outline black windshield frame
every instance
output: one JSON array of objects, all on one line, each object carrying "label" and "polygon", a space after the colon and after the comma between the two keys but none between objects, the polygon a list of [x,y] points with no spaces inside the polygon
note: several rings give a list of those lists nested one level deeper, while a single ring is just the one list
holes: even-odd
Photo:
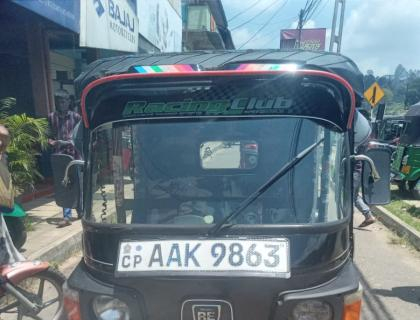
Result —
[{"label": "black windshield frame", "polygon": [[[241,225],[233,227],[231,232],[236,233],[244,231],[247,232],[256,232],[256,230],[261,230],[265,229],[270,230],[278,229],[285,230],[293,230],[300,229],[307,230],[311,226],[314,228],[335,228],[332,226],[337,226],[343,223],[349,223],[351,214],[352,216],[352,207],[350,208],[342,208],[348,213],[340,220],[330,222],[310,224],[300,224],[270,225],[260,224],[257,226]],[[84,219],[87,224],[91,225],[91,227],[108,228],[115,229],[126,228],[132,230],[139,228],[140,229],[148,229],[152,234],[154,229],[158,234],[163,230],[171,230],[175,232],[179,231],[183,233],[179,228],[169,225],[153,225],[137,224],[123,225],[119,224],[97,223]],[[88,169],[89,175],[85,181],[85,190],[90,190],[90,186],[92,182],[92,161],[88,161]],[[193,226],[186,225],[182,227],[188,229],[187,233],[191,233],[196,234],[200,230],[204,230],[209,227]],[[344,143],[346,159],[350,159],[349,154],[349,137],[348,133],[344,133]],[[91,204],[92,199],[92,192],[85,192],[85,203]],[[346,160],[345,168],[347,172],[350,172],[350,161]],[[133,119],[126,122],[139,121],[149,122],[150,119]],[[92,213],[91,210],[92,208],[89,204],[86,208],[88,215]],[[169,119],[160,119],[159,122],[164,122]],[[126,121],[122,122],[116,122],[119,124],[125,123]],[[350,189],[350,185],[344,188]],[[345,183],[349,184],[348,179]],[[91,145],[89,148],[91,152]]]}]

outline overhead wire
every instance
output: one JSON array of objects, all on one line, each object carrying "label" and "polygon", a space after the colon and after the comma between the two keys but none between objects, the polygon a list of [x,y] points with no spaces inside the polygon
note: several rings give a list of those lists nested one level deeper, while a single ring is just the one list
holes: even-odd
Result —
[{"label": "overhead wire", "polygon": [[322,7],[317,13],[314,17],[314,19],[318,17],[325,9],[326,7],[329,3],[329,2],[330,1],[326,0],[324,1],[324,5]]},{"label": "overhead wire", "polygon": [[[306,23],[306,22],[310,20],[315,12],[319,6],[321,4],[322,0],[307,0],[304,9],[301,10],[302,13],[303,11],[302,18],[299,13],[299,20],[301,19],[301,27],[303,27]],[[298,29],[299,27],[299,22],[297,27]]]},{"label": "overhead wire", "polygon": [[314,3],[313,7],[312,7],[311,11],[308,15],[308,20],[312,18],[315,13],[320,6],[322,2],[322,0],[315,0]]},{"label": "overhead wire", "polygon": [[233,31],[249,23],[258,17],[259,17],[266,11],[272,7],[279,2],[276,0],[274,0],[272,3],[259,12],[248,20],[241,24],[235,27],[231,28],[231,31]]},{"label": "overhead wire", "polygon": [[274,13],[267,21],[264,25],[257,30],[250,38],[241,45],[238,49],[240,49],[243,47],[257,36],[257,34],[265,28],[274,18],[285,6],[288,2],[288,0],[286,0]]},{"label": "overhead wire", "polygon": [[[280,26],[275,29],[276,30],[271,30],[267,32],[257,35],[254,39],[257,39],[263,37],[270,36],[275,33],[275,36],[274,36],[269,39],[271,40],[266,42],[261,46],[265,46],[268,42],[272,41],[275,37],[279,35],[279,28],[280,30],[282,29]],[[294,20],[292,19],[295,19],[295,16],[278,21],[274,22],[277,24],[282,24],[286,22],[290,22]],[[269,23],[272,24],[274,23]]]},{"label": "overhead wire", "polygon": [[239,16],[251,9],[261,1],[259,0],[258,0],[245,9],[236,14],[232,17],[228,19],[228,22],[230,22]]},{"label": "overhead wire", "polygon": [[[310,11],[306,13],[306,18],[308,19],[309,17],[309,20],[319,7],[322,2],[322,0],[317,0],[309,2],[309,0],[307,0],[305,4],[305,8],[301,10],[308,11],[308,10]],[[267,41],[262,44],[262,47],[265,47],[268,43],[272,42],[275,38],[280,36],[280,35],[276,29],[276,34],[272,37],[270,37]],[[317,16],[324,10],[328,3],[328,0],[326,0],[324,6],[318,11],[316,16]],[[263,35],[267,35],[273,33],[273,31],[270,32]],[[310,12],[312,9],[312,13]],[[307,22],[306,20],[305,23]]]}]

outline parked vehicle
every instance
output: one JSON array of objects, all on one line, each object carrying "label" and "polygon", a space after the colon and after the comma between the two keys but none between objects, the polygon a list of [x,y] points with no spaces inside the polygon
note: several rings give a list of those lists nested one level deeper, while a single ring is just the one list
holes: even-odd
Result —
[{"label": "parked vehicle", "polygon": [[51,268],[47,262],[33,261],[27,261],[23,262],[18,262],[11,265],[6,265],[0,266],[0,315],[1,319],[25,319],[50,320],[62,320],[66,318],[63,312],[63,300],[62,287],[65,277],[55,269]]},{"label": "parked vehicle", "polygon": [[400,139],[397,149],[393,158],[392,166],[392,170],[394,174],[394,180],[398,185],[401,191],[409,190],[412,194],[414,198],[420,200],[420,103],[417,103],[409,108],[409,109],[405,115],[406,126]]},{"label": "parked vehicle", "polygon": [[385,142],[389,144],[396,145],[405,129],[407,123],[403,116],[394,116],[390,117],[387,117],[382,120],[379,133],[378,140],[382,142]]},{"label": "parked vehicle", "polygon": [[[389,199],[389,151],[375,147],[362,156],[354,155],[355,147],[366,140],[370,131],[362,128],[364,123],[355,108],[363,98],[363,76],[352,61],[340,55],[314,51],[262,51],[164,54],[121,57],[98,61],[76,80],[84,120],[83,141],[78,147],[84,151],[84,161],[65,158],[55,159],[62,170],[62,180],[56,182],[56,202],[63,207],[76,206],[83,192],[83,238],[84,258],[66,282],[64,304],[70,320],[112,319],[253,320],[319,319],[326,320],[359,319],[362,294],[358,273],[353,263],[353,223],[352,174],[354,160],[364,160],[363,193],[367,203],[386,203]],[[121,137],[130,135],[133,172],[124,174]],[[80,189],[75,169],[82,165],[84,186]],[[210,157],[203,157],[206,147],[215,150]],[[255,157],[241,166],[242,156]],[[174,61],[182,61],[183,65],[168,65]],[[154,66],[144,65],[153,60]]]}]

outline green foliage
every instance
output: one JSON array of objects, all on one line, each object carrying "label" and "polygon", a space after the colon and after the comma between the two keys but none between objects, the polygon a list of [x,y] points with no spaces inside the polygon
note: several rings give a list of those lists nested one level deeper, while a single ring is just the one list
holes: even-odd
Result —
[{"label": "green foliage", "polygon": [[393,102],[394,100],[394,95],[391,89],[387,88],[383,88],[383,90],[385,94],[382,102],[385,102],[383,103],[389,104]]},{"label": "green foliage", "polygon": [[47,133],[48,127],[47,120],[43,118],[37,119],[29,117],[25,114],[19,114],[11,115],[9,112],[16,106],[16,100],[13,98],[5,98],[0,100],[0,123],[7,127],[11,136],[11,142],[7,150],[9,167],[14,185],[17,191],[21,192],[29,189],[33,189],[36,180],[42,178],[37,168],[37,161],[36,157],[41,149],[46,147],[48,143]]},{"label": "green foliage", "polygon": [[420,70],[411,70],[407,71],[400,63],[397,67],[393,75],[386,75],[375,78],[372,71],[368,74],[364,76],[365,88],[370,83],[377,81],[384,91],[385,95],[382,101],[386,104],[385,115],[404,115],[408,109],[408,106],[412,105],[420,101]]},{"label": "green foliage", "polygon": [[390,204],[383,206],[388,210],[394,215],[398,217],[406,223],[413,227],[414,228],[418,231],[420,231],[420,217],[413,213],[413,212],[417,212],[418,208],[413,210],[412,206],[402,200],[395,200],[390,203]]},{"label": "green foliage", "polygon": [[407,89],[405,102],[407,106],[413,105],[414,104],[420,101],[420,78],[416,78],[410,80],[407,85]]},{"label": "green foliage", "polygon": [[415,206],[412,205],[407,208],[407,212],[414,217],[419,218],[420,218],[420,208],[419,208]]},{"label": "green foliage", "polygon": [[386,104],[386,115],[404,115],[407,111],[406,106],[401,102],[391,102]]}]

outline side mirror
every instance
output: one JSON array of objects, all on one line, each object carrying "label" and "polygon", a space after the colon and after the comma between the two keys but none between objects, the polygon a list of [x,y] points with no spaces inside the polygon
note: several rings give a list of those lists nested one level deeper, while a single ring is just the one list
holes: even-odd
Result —
[{"label": "side mirror", "polygon": [[390,202],[390,173],[391,153],[388,148],[379,148],[369,149],[365,152],[365,156],[373,161],[363,161],[363,167],[362,184],[363,198],[366,203],[372,205],[382,205]]},{"label": "side mirror", "polygon": [[74,160],[70,155],[56,154],[51,155],[51,163],[53,174],[55,197],[56,204],[61,207],[68,208],[80,208],[81,188],[82,190],[81,179],[77,165],[84,165],[84,161],[78,160]]}]

